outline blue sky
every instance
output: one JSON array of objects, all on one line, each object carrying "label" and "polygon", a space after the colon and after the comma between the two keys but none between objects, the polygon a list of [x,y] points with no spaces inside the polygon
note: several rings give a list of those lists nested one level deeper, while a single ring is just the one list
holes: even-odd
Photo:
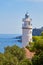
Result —
[{"label": "blue sky", "polygon": [[43,26],[43,0],[0,0],[0,34],[21,34],[22,32],[22,17],[23,19],[25,14],[28,10],[28,14],[29,12],[31,19],[32,17],[32,21],[33,29],[35,27],[39,28]]}]

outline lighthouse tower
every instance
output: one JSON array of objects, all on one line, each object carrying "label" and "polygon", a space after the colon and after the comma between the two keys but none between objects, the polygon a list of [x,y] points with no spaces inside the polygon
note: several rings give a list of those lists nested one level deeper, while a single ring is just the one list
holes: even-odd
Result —
[{"label": "lighthouse tower", "polygon": [[25,18],[23,18],[23,22],[22,29],[22,47],[25,47],[30,43],[28,42],[32,42],[32,27],[31,20],[32,20],[29,16],[27,12],[25,15]]}]

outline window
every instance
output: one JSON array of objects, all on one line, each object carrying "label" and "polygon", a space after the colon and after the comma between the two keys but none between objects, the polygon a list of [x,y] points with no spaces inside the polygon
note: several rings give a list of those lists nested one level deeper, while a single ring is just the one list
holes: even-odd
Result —
[{"label": "window", "polygon": [[32,33],[32,31],[29,32]]},{"label": "window", "polygon": [[23,24],[26,26],[26,23]]},{"label": "window", "polygon": [[30,22],[27,24],[30,25]]}]

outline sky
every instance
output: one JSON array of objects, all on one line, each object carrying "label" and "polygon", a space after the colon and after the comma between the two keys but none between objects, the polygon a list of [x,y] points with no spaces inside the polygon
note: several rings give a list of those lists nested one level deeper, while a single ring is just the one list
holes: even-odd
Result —
[{"label": "sky", "polygon": [[24,18],[26,12],[28,12],[30,16],[31,19],[32,17],[32,24],[33,28],[39,28],[43,26],[43,0],[0,0],[0,34],[22,34],[22,18]]}]

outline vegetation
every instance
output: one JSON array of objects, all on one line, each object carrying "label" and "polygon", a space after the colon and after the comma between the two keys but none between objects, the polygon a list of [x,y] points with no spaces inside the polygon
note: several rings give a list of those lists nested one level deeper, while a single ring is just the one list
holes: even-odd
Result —
[{"label": "vegetation", "polygon": [[30,60],[25,57],[25,53],[24,49],[19,47],[15,45],[11,47],[9,47],[9,46],[5,48],[5,49],[4,53],[0,53],[0,65],[30,65],[32,64],[28,61]]},{"label": "vegetation", "polygon": [[32,58],[32,64],[35,65],[43,65],[43,52],[40,52],[40,54],[36,55]]},{"label": "vegetation", "polygon": [[43,32],[41,32],[41,36],[43,36]]},{"label": "vegetation", "polygon": [[7,46],[9,47],[6,47],[4,53],[0,53],[0,65],[43,65],[43,33],[42,31],[41,36],[33,36],[33,42],[30,42],[28,46],[25,47],[28,48],[31,52],[35,52],[35,54],[33,58],[32,57],[31,62],[27,57],[26,59],[25,52],[24,48],[21,48],[15,45],[11,47]]},{"label": "vegetation", "polygon": [[41,36],[33,36],[33,42],[30,42],[28,46],[25,47],[27,48],[31,51],[33,52],[34,50],[35,54],[31,61],[32,63],[32,65],[43,65],[43,33],[42,31]]}]

